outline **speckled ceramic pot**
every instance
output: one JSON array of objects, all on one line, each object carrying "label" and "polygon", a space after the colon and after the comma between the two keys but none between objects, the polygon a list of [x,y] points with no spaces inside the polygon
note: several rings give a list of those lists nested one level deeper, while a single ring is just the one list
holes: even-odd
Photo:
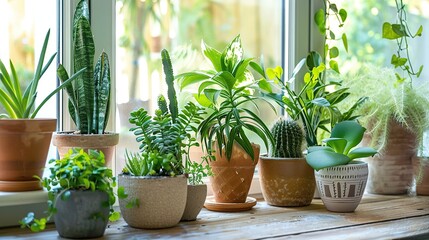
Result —
[{"label": "speckled ceramic pot", "polygon": [[360,161],[353,161],[351,164],[325,168],[315,172],[316,181],[320,196],[325,206],[329,211],[338,212],[354,212],[361,200],[364,193],[368,177],[368,164]]},{"label": "speckled ceramic pot", "polygon": [[202,184],[198,185],[188,185],[187,188],[187,198],[186,205],[181,221],[191,221],[196,220],[196,219],[202,208],[206,199],[207,193],[207,185],[205,184]]},{"label": "speckled ceramic pot", "polygon": [[262,155],[258,164],[259,170],[259,179],[261,186],[264,199],[269,205],[280,206],[306,206],[310,204],[313,198],[316,184],[313,169],[309,166],[304,158],[279,158],[267,157],[266,155]]},{"label": "speckled ceramic pot", "polygon": [[[130,227],[149,229],[153,229],[173,227],[179,223],[183,215],[185,209],[187,196],[187,178],[183,175],[172,177],[135,177],[122,174],[118,176],[118,187],[124,187],[125,192],[129,196],[125,199],[119,199],[119,204],[122,215],[124,219]],[[131,208],[126,207],[127,203],[136,199],[139,201],[139,207],[135,206]]]}]

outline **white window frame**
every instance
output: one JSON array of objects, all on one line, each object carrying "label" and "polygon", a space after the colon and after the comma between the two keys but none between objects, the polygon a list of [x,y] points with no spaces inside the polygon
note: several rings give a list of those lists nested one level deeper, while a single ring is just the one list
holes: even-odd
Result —
[{"label": "white window frame", "polygon": [[[306,56],[310,49],[317,50],[323,49],[323,42],[320,35],[312,22],[315,11],[324,5],[321,1],[307,0],[285,0],[285,11],[289,8],[289,24],[284,31],[288,34],[285,45],[289,51],[288,56],[282,56],[289,76],[296,64],[301,59]],[[115,70],[116,62],[115,21],[116,13],[115,8],[116,4],[116,0],[87,0],[89,4],[91,13],[91,23],[96,45],[96,54],[100,53],[102,48],[108,53],[111,67],[111,80],[112,84],[111,103],[111,112],[109,122],[107,129],[110,131],[115,131],[116,93],[115,94],[116,85]],[[10,226],[14,226],[18,225],[18,220],[22,218],[28,212],[32,211],[41,214],[46,208],[47,194],[43,191],[35,191],[33,192],[11,193],[4,193],[0,192],[0,211],[3,215],[0,219],[0,227]],[[72,23],[74,10],[79,0],[58,0],[62,11],[60,43],[60,58],[62,63],[66,69],[70,70],[72,66],[71,45]],[[60,99],[59,130],[73,130],[74,126],[68,113],[67,104],[67,97],[63,93]],[[253,180],[251,189],[249,194],[260,194],[261,192],[257,175]],[[112,27],[106,27],[106,23]]]}]

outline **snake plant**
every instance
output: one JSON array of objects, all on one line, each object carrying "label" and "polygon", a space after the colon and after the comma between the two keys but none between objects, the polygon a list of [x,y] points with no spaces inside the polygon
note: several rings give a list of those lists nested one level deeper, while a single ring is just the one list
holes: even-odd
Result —
[{"label": "snake plant", "polygon": [[0,80],[4,88],[0,90],[0,104],[2,104],[7,113],[0,114],[0,118],[25,119],[34,119],[41,108],[50,98],[76,78],[83,70],[78,71],[50,93],[36,108],[35,103],[37,95],[37,90],[39,81],[54,59],[56,55],[56,53],[51,56],[46,64],[44,65],[45,56],[50,34],[50,29],[46,34],[36,69],[33,77],[26,89],[22,93],[20,86],[19,78],[12,61],[9,62],[10,68],[10,74],[7,70],[3,62],[0,59]]},{"label": "snake plant", "polygon": [[[82,69],[85,69],[75,82],[68,84],[66,88],[69,98],[68,105],[70,114],[78,130],[82,134],[103,134],[109,117],[110,93],[111,89],[110,78],[110,70],[108,56],[105,52],[102,52],[94,68],[94,63],[95,47],[89,19],[89,9],[86,1],[81,0],[76,8],[73,23],[73,56],[74,72],[78,72]],[[68,74],[64,67],[60,64],[57,70],[58,77],[63,82],[67,81]]]}]

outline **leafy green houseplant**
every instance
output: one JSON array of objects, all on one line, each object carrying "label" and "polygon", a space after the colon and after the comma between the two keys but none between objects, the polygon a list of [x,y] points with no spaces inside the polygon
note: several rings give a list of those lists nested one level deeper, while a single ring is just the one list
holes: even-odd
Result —
[{"label": "leafy green houseplant", "polygon": [[[109,118],[111,84],[110,79],[110,69],[108,55],[102,51],[94,67],[95,46],[90,24],[89,8],[86,0],[81,0],[78,4],[76,8],[73,20],[73,71],[76,72],[85,69],[75,82],[67,85],[66,89],[68,96],[68,109],[71,117],[77,128],[77,131],[71,132],[58,133],[54,135],[54,143],[58,148],[60,155],[66,153],[70,147],[93,148],[104,152],[109,166],[113,152],[113,148],[119,141],[119,134],[104,132]],[[60,64],[57,70],[58,78],[64,83],[69,78],[66,69]],[[81,140],[83,138],[89,138],[91,139]],[[89,145],[84,144],[89,142]]]},{"label": "leafy green houseplant", "polygon": [[[221,52],[202,42],[202,53],[212,65],[213,69],[207,70],[198,70],[176,75],[182,89],[194,84],[198,84],[198,92],[194,95],[199,104],[207,109],[208,115],[201,123],[198,128],[204,150],[216,159],[211,164],[214,175],[211,179],[216,202],[245,202],[259,154],[259,145],[252,144],[249,138],[249,133],[253,133],[262,140],[267,148],[273,141],[270,131],[266,125],[251,107],[258,109],[257,101],[266,99],[253,93],[260,90],[258,85],[263,80],[256,80],[250,70],[250,66],[260,66],[255,63],[251,64],[253,58],[245,58],[240,36],[238,34],[225,49]],[[231,191],[216,188],[222,186],[228,187],[232,185],[219,182],[222,178],[217,171],[219,165],[229,165],[232,172],[236,166],[242,165],[248,165],[246,177],[237,175],[237,182],[246,179],[242,183],[243,188]],[[232,192],[231,196],[227,195]]]},{"label": "leafy green houseplant", "polygon": [[43,186],[48,192],[48,216],[40,219],[35,218],[34,213],[30,213],[20,221],[21,227],[27,227],[36,232],[44,230],[47,222],[54,216],[56,228],[61,237],[72,238],[84,238],[99,237],[103,235],[109,219],[112,221],[119,219],[119,213],[114,211],[113,206],[115,199],[112,188],[116,186],[115,177],[113,177],[112,170],[106,167],[103,153],[91,150],[87,153],[81,149],[71,149],[67,155],[63,158],[58,160],[53,159],[48,162],[53,165],[49,169],[50,173],[49,177],[42,178],[38,177]]},{"label": "leafy green houseplant", "polygon": [[331,211],[338,212],[353,212],[359,204],[364,193],[366,184],[368,177],[368,164],[364,162],[354,160],[354,159],[367,157],[375,155],[377,151],[370,147],[356,147],[361,141],[366,129],[355,121],[343,121],[336,124],[332,130],[330,138],[324,139],[325,146],[315,146],[309,147],[306,159],[309,165],[316,170],[315,174],[317,186],[320,196],[326,208]]},{"label": "leafy green houseplant", "polygon": [[[158,99],[158,108],[154,116],[150,116],[146,110],[141,108],[130,113],[130,123],[135,126],[130,129],[136,136],[136,140],[140,145],[140,153],[126,153],[126,166],[119,178],[119,184],[118,193],[120,206],[124,219],[130,226],[140,228],[162,228],[171,227],[179,223],[184,212],[187,198],[187,179],[184,174],[185,170],[182,161],[182,155],[188,155],[189,147],[199,145],[192,133],[197,131],[197,126],[202,120],[203,110],[190,101],[182,110],[178,108],[176,93],[174,87],[174,76],[171,61],[167,51],[162,49],[161,54],[168,91],[168,101],[162,94]],[[148,195],[147,192],[156,192],[157,194]]]},{"label": "leafy green houseplant", "polygon": [[[258,69],[259,73],[269,79],[274,86],[282,90],[281,94],[272,93],[272,89],[268,88],[268,95],[281,105],[292,119],[301,121],[304,126],[306,141],[308,146],[315,146],[321,144],[319,138],[320,131],[330,132],[330,130],[337,122],[356,119],[358,116],[353,113],[357,107],[365,101],[366,97],[361,97],[354,102],[349,108],[343,111],[339,108],[340,103],[350,95],[348,87],[343,87],[341,82],[332,81],[323,77],[325,66],[320,55],[316,52],[310,52],[306,58],[301,60],[295,68],[290,79],[286,82],[282,82],[283,69],[280,67],[272,68],[268,68],[265,73],[264,69]],[[291,84],[295,81],[296,76],[305,63],[308,70],[304,76],[304,86],[300,89],[294,89]]]},{"label": "leafy green houseplant", "polygon": [[315,187],[315,182],[313,169],[308,165],[303,157],[303,152],[305,145],[305,137],[303,127],[297,121],[281,118],[275,122],[271,129],[272,134],[275,140],[274,145],[271,146],[269,154],[261,155],[259,163],[259,178],[264,198],[268,204],[276,206],[306,206],[310,204],[313,198]]},{"label": "leafy green houseplant", "polygon": [[[76,79],[82,71],[78,71],[66,81],[57,87],[36,106],[36,98],[38,94],[38,90],[39,82],[46,71],[54,59],[56,54],[52,55],[46,64],[44,63],[50,32],[49,30],[45,36],[43,45],[35,71],[34,75],[26,89],[22,91],[20,85],[20,76],[18,76],[13,63],[10,60],[10,73],[0,59],[0,81],[3,86],[0,90],[0,101],[7,113],[0,114],[0,164],[6,164],[10,161],[16,162],[16,166],[11,166],[6,169],[0,169],[0,181],[4,182],[0,188],[0,191],[24,191],[41,189],[37,181],[33,179],[33,175],[41,175],[42,169],[45,165],[48,151],[52,134],[56,128],[56,119],[45,119],[36,118],[37,114],[47,101],[59,91]],[[15,154],[20,151],[23,154]]]}]

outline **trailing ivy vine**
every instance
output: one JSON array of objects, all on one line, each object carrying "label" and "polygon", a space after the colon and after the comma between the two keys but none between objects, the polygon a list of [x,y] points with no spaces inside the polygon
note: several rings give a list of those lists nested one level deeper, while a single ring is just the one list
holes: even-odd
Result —
[{"label": "trailing ivy vine", "polygon": [[[409,48],[409,38],[413,39],[417,37],[422,37],[423,27],[424,26],[420,25],[416,32],[413,34],[408,25],[407,18],[407,14],[405,6],[402,0],[395,0],[396,4],[397,14],[396,21],[393,23],[388,22],[384,22],[382,28],[382,37],[386,39],[392,40],[396,40],[397,45],[398,47],[396,53],[393,54],[391,58],[391,64],[396,68],[400,68],[403,72],[407,74],[410,80],[411,86],[412,84],[413,77],[419,77],[423,69],[423,64],[417,69],[413,67],[410,57]],[[407,79],[403,77],[396,73],[396,77],[399,84],[403,82]]]}]

